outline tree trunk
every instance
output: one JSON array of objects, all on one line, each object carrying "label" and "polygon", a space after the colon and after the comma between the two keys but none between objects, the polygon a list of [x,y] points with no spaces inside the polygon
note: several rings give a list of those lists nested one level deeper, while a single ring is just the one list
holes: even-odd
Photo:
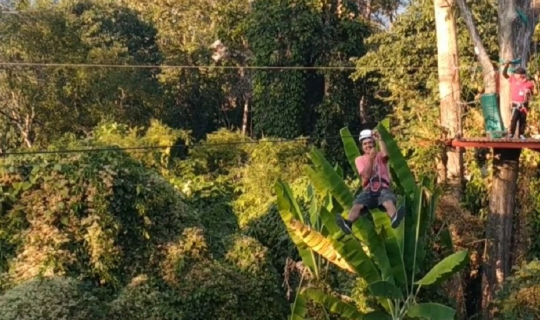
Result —
[{"label": "tree trunk", "polygon": [[[513,218],[515,206],[515,196],[517,192],[517,180],[518,176],[520,149],[515,150],[495,149],[494,154],[493,170],[494,170],[490,202],[490,212],[486,232],[487,243],[486,244],[487,260],[484,265],[483,282],[483,286],[482,309],[487,311],[494,294],[500,287],[505,279],[510,273],[512,264],[511,251]],[[485,312],[484,319],[493,319],[493,314],[490,312]]]},{"label": "tree trunk", "polygon": [[[485,267],[483,286],[483,309],[487,310],[496,290],[500,288],[505,278],[510,275],[513,259],[511,246],[512,242],[513,224],[519,167],[519,159],[521,150],[494,150],[494,175],[490,201],[490,213],[486,235],[488,242],[487,253],[488,257]],[[500,50],[499,55],[503,60],[508,61],[518,58],[522,58],[521,65],[525,67],[528,61],[532,35],[537,19],[537,8],[533,7],[530,0],[499,0],[499,42]],[[500,83],[500,103],[501,113],[505,127],[509,127],[511,115],[511,106],[510,88],[508,80],[501,76]],[[524,23],[518,19],[516,8],[528,13],[529,23]],[[485,312],[484,319],[493,319],[493,312]]]},{"label": "tree trunk", "polygon": [[[493,315],[489,308],[489,304],[493,299],[493,294],[501,285],[505,277],[509,275],[512,262],[511,258],[512,224],[515,206],[520,150],[507,150],[499,149],[494,151],[494,159],[493,166],[494,174],[490,202],[490,211],[486,235],[487,240],[486,244],[487,260],[484,266],[482,307],[485,319],[492,319]],[[522,59],[522,67],[527,65],[532,36],[538,17],[538,9],[540,2],[528,0],[498,0],[499,34],[499,57],[506,61],[518,58]],[[486,93],[496,93],[495,73],[475,26],[471,13],[464,0],[456,0],[458,4],[476,49],[478,59],[483,69],[483,76]],[[501,76],[500,83],[500,106],[504,125],[508,127],[510,116],[510,93],[508,81]],[[516,9],[519,9],[526,14],[528,21],[520,21]]]},{"label": "tree trunk", "polygon": [[[460,120],[461,115],[460,108],[460,99],[459,58],[458,54],[455,21],[452,11],[454,4],[454,0],[435,0],[434,2],[438,57],[438,65],[441,126],[445,129],[447,138],[453,138],[460,133]],[[441,180],[450,185],[455,192],[455,196],[460,197],[460,189],[463,173],[463,159],[461,149],[453,150],[449,149],[444,152],[440,176]]]},{"label": "tree trunk", "polygon": [[[440,123],[444,130],[445,138],[453,138],[461,133],[460,91],[459,64],[455,19],[452,10],[455,4],[454,0],[434,0],[434,5],[437,43],[440,108]],[[461,196],[461,186],[463,178],[463,154],[460,148],[455,149],[447,148],[442,151],[441,160],[439,164],[439,180],[450,187],[450,192],[444,195],[445,202],[457,204],[455,210],[459,210],[459,200]],[[450,294],[456,302],[457,310],[457,319],[466,319],[466,308],[461,274],[457,274],[452,277],[450,285],[453,289]]]},{"label": "tree trunk", "polygon": [[242,121],[242,135],[244,135],[244,137],[247,133],[247,130],[249,114],[249,104],[248,99],[245,99],[244,104],[243,114]]}]

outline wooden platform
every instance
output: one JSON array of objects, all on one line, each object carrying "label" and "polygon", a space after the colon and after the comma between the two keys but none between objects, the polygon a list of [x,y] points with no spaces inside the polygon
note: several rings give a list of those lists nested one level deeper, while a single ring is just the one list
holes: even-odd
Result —
[{"label": "wooden platform", "polygon": [[502,149],[521,149],[525,148],[540,152],[540,139],[526,138],[528,139],[511,138],[513,139],[505,138],[460,138],[448,141],[448,145],[453,147],[470,148],[479,148]]}]

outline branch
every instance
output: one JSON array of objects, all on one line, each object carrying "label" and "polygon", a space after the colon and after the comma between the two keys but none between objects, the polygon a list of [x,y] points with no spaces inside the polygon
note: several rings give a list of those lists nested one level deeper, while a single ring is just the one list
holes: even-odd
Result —
[{"label": "branch", "polygon": [[20,120],[17,119],[12,117],[6,112],[2,110],[0,110],[0,115],[3,115],[5,117],[10,121],[16,123]]},{"label": "branch", "polygon": [[465,0],[456,0],[474,45],[477,56],[478,61],[482,67],[482,71],[484,80],[485,89],[487,93],[496,93],[496,86],[494,73],[493,66],[490,60],[486,50],[484,46],[473,19],[471,11],[465,2]]}]

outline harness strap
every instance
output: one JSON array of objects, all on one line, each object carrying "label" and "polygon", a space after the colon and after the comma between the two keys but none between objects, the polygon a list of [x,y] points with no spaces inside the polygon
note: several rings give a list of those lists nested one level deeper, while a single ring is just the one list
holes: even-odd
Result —
[{"label": "harness strap", "polygon": [[390,182],[385,179],[384,179],[379,176],[379,188],[376,189],[372,187],[372,179],[363,183],[363,186],[365,190],[369,185],[369,189],[374,192],[378,192],[380,189],[389,188],[390,186]]}]

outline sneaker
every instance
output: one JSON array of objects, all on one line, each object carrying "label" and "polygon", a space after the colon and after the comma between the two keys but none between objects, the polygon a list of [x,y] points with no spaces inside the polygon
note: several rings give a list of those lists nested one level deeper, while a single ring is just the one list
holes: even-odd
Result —
[{"label": "sneaker", "polygon": [[523,140],[527,139],[526,138],[524,135],[520,135],[519,138]]},{"label": "sneaker", "polygon": [[398,208],[396,213],[391,219],[391,225],[393,229],[396,229],[399,225],[401,221],[405,215],[406,211],[404,206],[402,206]]},{"label": "sneaker", "polygon": [[508,134],[507,137],[508,139],[512,139],[513,138],[513,134]]},{"label": "sneaker", "polygon": [[340,215],[337,215],[336,221],[341,230],[346,234],[351,234],[352,232],[352,222],[349,221],[345,219]]}]

